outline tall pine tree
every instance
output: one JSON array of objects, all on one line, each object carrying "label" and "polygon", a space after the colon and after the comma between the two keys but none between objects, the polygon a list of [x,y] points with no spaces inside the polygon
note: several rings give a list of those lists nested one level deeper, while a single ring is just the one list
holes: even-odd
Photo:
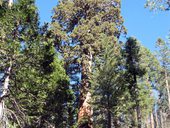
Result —
[{"label": "tall pine tree", "polygon": [[125,117],[129,106],[131,105],[129,103],[130,97],[127,86],[126,87],[126,82],[123,76],[124,76],[124,67],[125,65],[123,57],[121,53],[121,47],[118,43],[117,45],[113,45],[109,46],[103,51],[105,51],[101,56],[100,54],[100,59],[97,60],[95,64],[96,65],[93,71],[92,84],[92,104],[94,108],[94,112],[93,116],[94,124],[95,127],[105,127],[110,128],[114,127],[118,128],[121,127],[121,122],[122,124],[124,123],[119,120],[124,116]]},{"label": "tall pine tree", "polygon": [[138,85],[138,78],[142,77],[145,73],[146,73],[145,68],[140,65],[141,60],[140,45],[136,38],[130,37],[129,39],[128,37],[126,44],[125,43],[125,48],[124,52],[126,60],[126,77],[130,94],[131,94],[131,98],[134,105],[132,106],[132,110],[131,110],[133,114],[132,115],[132,127],[136,127],[141,128],[142,126],[142,116],[140,102],[140,96],[141,86]]}]

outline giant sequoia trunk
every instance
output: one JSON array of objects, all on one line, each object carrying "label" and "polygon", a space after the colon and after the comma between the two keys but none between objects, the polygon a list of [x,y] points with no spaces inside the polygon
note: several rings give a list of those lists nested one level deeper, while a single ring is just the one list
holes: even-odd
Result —
[{"label": "giant sequoia trunk", "polygon": [[90,76],[89,76],[91,72],[92,66],[92,56],[91,52],[86,49],[85,51],[84,49],[85,53],[86,53],[84,58],[83,59],[81,64],[82,68],[81,86],[80,95],[80,100],[79,98],[80,102],[79,107],[78,120],[79,128],[90,128],[94,127],[92,125],[92,109],[89,102],[90,102],[91,98],[91,93],[89,92],[90,86]]},{"label": "giant sequoia trunk", "polygon": [[1,89],[0,92],[0,127],[5,128],[6,128],[6,123],[7,121],[5,117],[5,97],[7,96],[8,92],[10,77],[12,65],[11,63],[10,65],[6,72],[5,73],[4,78],[4,82],[1,82],[0,89]]}]

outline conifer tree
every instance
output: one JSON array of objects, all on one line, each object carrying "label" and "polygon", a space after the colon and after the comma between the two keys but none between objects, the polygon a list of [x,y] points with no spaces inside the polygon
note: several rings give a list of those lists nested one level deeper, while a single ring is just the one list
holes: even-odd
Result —
[{"label": "conifer tree", "polygon": [[[128,90],[129,86],[129,81],[130,77],[127,74],[127,62],[126,64],[127,58],[124,59],[121,55],[121,48],[119,45],[110,46],[109,50],[105,50],[104,55],[100,55],[100,61],[95,63],[96,67],[92,79],[92,86],[93,84],[92,95],[93,101],[92,101],[94,109],[94,121],[95,127],[111,127],[113,123],[115,127],[122,127],[129,126],[128,120],[130,118],[129,111],[134,113],[135,116],[135,109],[131,109],[137,106],[133,100],[133,96],[131,90]],[[138,66],[136,67],[146,71],[143,75],[137,77],[137,86],[136,90],[138,90],[138,96],[139,104],[141,112],[141,124],[143,127],[146,123],[146,119],[148,123],[148,117],[152,112],[154,101],[154,96],[152,90],[155,87],[159,77],[156,72],[159,72],[159,62],[155,57],[149,50],[142,46],[138,42],[136,45],[130,44],[134,47],[130,47],[134,50],[138,50],[138,52],[132,52],[138,55]],[[112,118],[110,118],[111,122],[111,125],[108,125],[110,121],[108,121],[107,111],[109,111]],[[129,55],[130,51],[122,54],[126,56]],[[107,100],[107,95],[111,96],[109,100]],[[110,106],[108,106],[108,101],[109,101]],[[134,38],[130,38],[134,40]]]},{"label": "conifer tree", "polygon": [[165,81],[161,84],[165,84],[163,85],[166,89],[167,100],[168,104],[167,104],[170,111],[170,93],[169,80],[170,64],[170,46],[169,42],[166,42],[161,39],[158,39],[156,43],[156,45],[158,49],[157,55],[160,62],[162,66],[162,73],[164,80]]},{"label": "conifer tree", "polygon": [[[62,40],[59,45],[64,57],[66,61],[70,60],[69,65],[76,64],[80,72],[81,76],[81,81],[79,103],[78,124],[80,128],[85,127],[92,127],[92,118],[91,120],[92,110],[90,105],[87,101],[91,99],[91,95],[89,91],[91,87],[90,79],[90,75],[92,70],[92,64],[94,59],[96,55],[102,51],[104,45],[106,40],[114,42],[117,37],[118,39],[123,30],[124,32],[123,22],[122,18],[120,14],[120,0],[96,0],[98,1],[90,0],[72,0],[74,1],[66,0],[61,0],[56,8],[55,7],[54,13],[52,27],[53,25],[53,30],[57,38],[58,37]],[[68,37],[66,41],[62,39]],[[59,34],[59,29],[61,30]]]},{"label": "conifer tree", "polygon": [[[1,115],[2,127],[8,127],[12,126],[21,127],[46,127],[63,126],[64,119],[64,115],[69,115],[66,111],[70,111],[67,109],[71,109],[72,101],[73,97],[72,96],[72,92],[68,85],[68,79],[62,66],[62,63],[58,59],[56,52],[51,40],[50,33],[47,28],[48,26],[39,27],[38,15],[34,0],[18,0],[9,8],[5,0],[0,7],[0,26],[2,26],[0,33],[0,39],[1,43],[0,46],[1,58],[0,63],[2,66],[0,67],[1,75],[3,75],[1,86],[3,91],[1,94]],[[54,114],[59,107],[61,107],[62,111],[57,111],[59,115],[63,115],[63,118],[59,117],[60,116]],[[49,102],[53,99],[56,105],[52,106]],[[55,94],[62,99],[57,101],[56,102]],[[49,118],[43,118],[48,112]],[[61,118],[60,123],[56,120]]]},{"label": "conifer tree", "polygon": [[[133,115],[132,127],[138,126],[138,128],[141,128],[141,122],[142,124],[141,117],[141,109],[139,103],[139,88],[137,84],[137,78],[138,76],[142,76],[144,73],[143,69],[140,68],[139,65],[140,62],[139,62],[141,55],[139,54],[140,48],[139,44],[135,38],[129,37],[125,45],[125,49],[126,63],[127,75],[126,73],[128,83],[129,83],[128,87],[132,98],[132,102],[134,102]],[[137,124],[135,124],[136,119],[135,118],[135,110],[136,112],[137,120]]]},{"label": "conifer tree", "polygon": [[125,118],[129,105],[130,107],[129,101],[130,97],[126,83],[124,77],[123,78],[124,72],[124,67],[125,65],[123,57],[121,53],[121,46],[119,44],[115,45],[107,46],[107,47],[104,51],[103,55],[100,55],[100,60],[98,60],[95,64],[99,66],[96,66],[93,72],[94,72],[92,79],[92,102],[94,109],[93,119],[94,121],[95,127],[105,127],[110,128],[114,127],[118,128],[121,127],[121,123],[120,119],[123,115]]},{"label": "conifer tree", "polygon": [[158,54],[156,54],[159,61],[160,61],[161,69],[159,75],[160,73],[159,85],[157,88],[157,89],[159,93],[159,98],[157,103],[158,107],[158,116],[160,120],[159,126],[161,127],[165,127],[167,118],[169,114],[169,97],[170,97],[169,90],[169,73],[170,57],[169,59],[170,55],[169,49],[170,50],[169,40],[167,41],[162,40],[164,39],[159,38],[156,43],[157,53]]},{"label": "conifer tree", "polygon": [[0,43],[1,58],[0,62],[2,66],[1,67],[1,75],[3,75],[3,77],[1,79],[1,90],[0,111],[1,115],[0,117],[2,122],[2,126],[0,127],[5,127],[7,124],[6,114],[5,111],[6,107],[5,100],[5,96],[6,98],[9,92],[9,87],[11,79],[10,78],[12,74],[12,71],[14,71],[13,67],[16,65],[16,58],[19,58],[20,54],[19,52],[20,46],[18,40],[20,35],[19,34],[18,25],[19,21],[19,17],[18,15],[14,15],[14,13],[17,13],[13,11],[15,10],[8,7],[8,3],[6,1],[2,1],[2,3],[0,7],[0,19],[1,17],[0,23],[1,29],[0,33],[0,37],[1,45]]},{"label": "conifer tree", "polygon": [[[146,48],[142,46],[141,49],[141,58],[140,65],[145,68],[146,71],[144,75],[140,78],[138,78],[138,83],[141,88],[140,89],[140,97],[139,97],[141,102],[140,103],[141,108],[142,112],[142,120],[147,120],[152,119],[151,117],[154,117],[155,119],[155,114],[154,114],[156,110],[157,110],[155,105],[153,105],[157,103],[155,96],[156,94],[154,93],[158,91],[156,90],[159,84],[160,75],[160,71],[161,67],[157,58]],[[154,124],[156,123],[154,121],[150,121]],[[148,115],[151,115],[150,118],[148,119]],[[141,123],[144,124],[145,124],[144,121]]]},{"label": "conifer tree", "polygon": [[125,72],[126,77],[125,78],[128,84],[129,91],[131,95],[131,102],[133,103],[132,108],[132,110],[131,110],[133,114],[132,117],[132,127],[136,127],[141,128],[143,123],[143,118],[147,116],[152,109],[153,105],[153,96],[151,96],[152,92],[152,83],[156,83],[156,73],[155,71],[157,68],[156,64],[153,63],[148,60],[155,60],[154,62],[156,62],[156,60],[153,55],[145,48],[141,46],[137,40],[136,38],[130,37],[127,41],[125,45],[124,53],[126,60],[126,65],[125,70],[126,68],[126,74]]}]

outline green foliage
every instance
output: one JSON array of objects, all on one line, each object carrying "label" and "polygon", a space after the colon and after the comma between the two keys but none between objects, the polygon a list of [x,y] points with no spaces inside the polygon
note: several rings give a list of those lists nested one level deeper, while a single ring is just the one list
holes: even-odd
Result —
[{"label": "green foliage", "polygon": [[165,41],[160,38],[159,38],[156,43],[156,46],[158,51],[157,52],[157,56],[159,60],[160,61],[162,66],[165,70],[169,71],[170,65],[170,51],[169,53],[170,47],[170,43],[168,38],[168,41]]},{"label": "green foliage", "polygon": [[[0,64],[2,65],[0,69],[2,73],[8,68],[10,62],[12,61],[12,71],[10,75],[10,82],[9,95],[6,101],[6,109],[10,111],[7,114],[9,126],[8,127],[41,127],[57,126],[57,125],[62,127],[66,118],[70,118],[68,112],[72,110],[72,101],[74,98],[73,92],[69,87],[69,80],[63,68],[63,63],[59,60],[57,55],[53,44],[50,37],[47,35],[51,34],[49,33],[46,25],[39,27],[38,15],[34,0],[17,0],[11,8],[7,7],[6,3],[0,7],[0,26],[2,26],[0,33],[0,48],[1,56]],[[45,118],[43,117],[48,116]]]},{"label": "green foliage", "polygon": [[[131,95],[131,101],[133,104],[133,105],[131,109],[133,112],[135,108],[137,112],[138,126],[143,123],[145,123],[141,120],[147,118],[148,114],[152,111],[152,109],[154,102],[154,95],[152,91],[152,86],[154,86],[159,78],[157,75],[157,73],[159,70],[159,63],[156,58],[152,55],[150,51],[142,46],[140,44],[135,38],[131,37],[129,37],[125,45],[125,50],[124,54],[126,59],[126,73],[125,78],[128,84],[129,91]],[[135,119],[133,116],[132,122],[137,119]]]},{"label": "green foliage", "polygon": [[[76,88],[76,92],[80,92],[79,101],[79,109],[83,103],[85,99],[86,95],[90,88],[90,80],[89,82],[93,62],[96,57],[103,51],[107,42],[112,43],[116,43],[121,33],[125,33],[126,31],[123,25],[123,19],[120,13],[120,0],[96,0],[98,1],[90,0],[72,0],[74,1],[66,0],[61,0],[54,10],[53,20],[51,29],[55,36],[59,39],[60,43],[56,43],[59,51],[61,52],[65,62],[65,69],[76,85],[73,86]],[[76,77],[77,73],[81,75],[81,81]],[[81,83],[81,88],[78,87]]]},{"label": "green foliage", "polygon": [[[0,0],[0,86],[3,86],[4,79],[8,74],[10,77],[8,93],[4,99],[5,103],[5,117],[0,123],[0,127],[20,128],[45,128],[49,127],[66,128],[86,126],[89,122],[89,116],[85,116],[77,123],[77,118],[78,108],[82,106],[88,92],[93,97],[89,103],[93,109],[93,123],[95,128],[110,128],[113,124],[115,128],[130,126],[132,122],[136,125],[134,120],[140,115],[136,111],[140,112],[141,122],[138,117],[138,124],[145,124],[149,114],[156,108],[160,109],[164,114],[168,109],[168,99],[167,90],[165,87],[165,81],[168,80],[170,73],[170,58],[169,39],[167,43],[161,39],[157,40],[158,54],[158,59],[147,49],[141,45],[137,39],[130,36],[124,46],[118,42],[121,34],[126,32],[121,14],[121,6],[120,0],[60,0],[54,11],[53,19],[50,29],[48,25],[39,26],[39,18],[36,5],[34,0],[16,0],[10,8],[7,0]],[[164,10],[169,10],[169,1],[150,1],[146,5],[155,8],[160,8]],[[155,93],[152,91],[156,89],[159,93],[159,101],[154,101]],[[6,70],[11,66],[12,69],[10,73],[6,74]],[[158,107],[154,106],[154,103],[158,105]]]},{"label": "green foliage", "polygon": [[[85,52],[85,49],[91,47],[91,51],[93,54],[97,54],[97,51],[100,52],[100,50],[105,43],[106,38],[109,41],[115,41],[115,37],[120,35],[120,33],[124,30],[123,21],[123,20],[120,14],[120,2],[118,1],[109,1],[105,0],[91,1],[87,0],[81,1],[80,0],[70,1],[64,0],[66,1],[60,1],[59,5],[54,9],[55,13],[53,17],[54,21],[57,21],[52,23],[53,29],[56,35],[64,39],[63,35],[64,36],[63,32],[70,33],[69,37],[72,42],[68,41],[69,42],[65,42],[64,46],[69,45],[72,47],[70,50],[72,50],[65,53],[73,54],[77,56],[80,56],[81,52]],[[64,30],[59,33],[58,29]],[[63,47],[65,48],[69,49],[68,47]],[[109,9],[106,11],[107,7]],[[77,51],[81,51],[80,53]]]},{"label": "green foliage", "polygon": [[[19,111],[22,113],[17,113],[19,118],[21,118],[21,122],[26,124],[21,125],[23,126],[27,126],[31,127],[35,126],[37,127],[41,127],[45,121],[50,123],[52,124],[54,123],[50,121],[50,118],[43,118],[46,113],[50,114],[50,111],[46,112],[46,109],[57,109],[57,107],[62,106],[62,104],[66,103],[66,98],[62,95],[68,95],[67,97],[69,98],[71,92],[68,91],[70,91],[68,87],[68,79],[62,66],[61,62],[58,60],[54,50],[51,50],[55,48],[50,46],[52,45],[49,42],[48,46],[52,48],[46,50],[47,44],[41,47],[39,47],[40,49],[36,49],[37,52],[29,59],[24,63],[16,73],[13,85],[16,85],[13,87],[11,87],[11,96],[12,94],[11,100],[10,98],[11,103],[9,103],[9,108],[15,111]],[[43,64],[41,58],[43,58],[43,61],[50,60],[52,60],[45,68],[47,67],[47,69],[42,69],[41,64]],[[52,58],[44,58],[45,54],[50,52],[52,51],[53,56],[49,56]],[[56,105],[52,104],[53,105],[49,105],[49,100],[55,101],[59,104]],[[52,70],[47,70],[51,65],[53,70]],[[57,118],[54,114],[54,118],[62,119],[61,118],[61,116]],[[60,115],[65,115],[63,114],[60,108]],[[56,97],[55,96],[56,92],[58,96]],[[53,110],[51,114],[55,113]],[[13,104],[15,107],[10,106]],[[54,99],[56,98],[58,99],[57,101]],[[32,59],[37,59],[33,61]],[[15,104],[15,100],[16,102],[18,104]],[[38,46],[35,47],[38,48]],[[53,117],[52,114],[51,117]],[[60,101],[59,98],[61,99]],[[18,106],[19,108],[16,107]],[[66,108],[61,108],[64,109]]]},{"label": "green foliage", "polygon": [[137,80],[137,76],[142,77],[145,73],[146,72],[144,68],[140,65],[141,56],[140,49],[140,45],[136,38],[130,37],[127,41],[125,45],[124,55],[126,60],[126,64],[125,66],[127,67],[125,67],[127,71],[126,72],[126,78],[128,83],[128,87],[130,91],[130,93],[132,97],[133,102],[135,101],[137,97],[136,96],[138,92]]},{"label": "green foliage", "polygon": [[123,57],[121,54],[121,48],[119,44],[115,45],[107,46],[107,47],[101,58],[99,62],[96,62],[101,66],[96,67],[93,72],[92,83],[92,102],[94,110],[94,121],[95,127],[105,127],[109,125],[108,122],[108,112],[110,112],[112,117],[109,117],[113,119],[112,122],[113,124],[113,121],[120,118],[123,114],[127,113],[128,109],[130,105],[129,102],[130,96],[128,92],[128,88],[127,88],[125,79],[123,77],[124,73],[124,64]]},{"label": "green foliage", "polygon": [[[164,41],[163,39],[159,38],[156,43],[156,47],[157,49],[156,53],[157,57],[160,62],[161,67],[160,72],[160,76],[161,74],[159,81],[159,85],[157,89],[158,89],[159,93],[159,99],[158,104],[160,108],[163,111],[161,112],[167,113],[169,109],[169,103],[168,98],[169,100],[168,91],[169,87],[167,87],[168,83],[170,82],[169,78],[170,74],[170,47],[169,38],[168,41]],[[167,80],[167,84],[166,82]]]},{"label": "green foliage", "polygon": [[170,1],[168,0],[147,0],[146,3],[146,5],[144,5],[152,10],[169,10],[170,8]]}]

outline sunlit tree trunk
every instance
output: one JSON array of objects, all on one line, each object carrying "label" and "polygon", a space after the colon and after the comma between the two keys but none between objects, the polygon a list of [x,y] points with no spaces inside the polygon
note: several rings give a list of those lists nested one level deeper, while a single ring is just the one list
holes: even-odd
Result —
[{"label": "sunlit tree trunk", "polygon": [[165,80],[167,92],[168,100],[168,105],[170,111],[170,92],[169,87],[168,78],[167,71],[165,71]]},{"label": "sunlit tree trunk", "polygon": [[150,128],[154,128],[154,120],[153,113],[151,111],[150,118]]},{"label": "sunlit tree trunk", "polygon": [[90,51],[86,49],[85,51],[86,55],[83,59],[82,62],[82,76],[81,80],[82,80],[81,84],[80,97],[80,101],[78,117],[79,128],[90,128],[94,127],[92,125],[92,113],[93,113],[90,103],[89,103],[91,99],[91,93],[89,92],[90,86],[90,76],[89,76],[92,70],[91,71],[92,67],[92,55]]},{"label": "sunlit tree trunk", "polygon": [[157,110],[155,113],[155,122],[156,128],[159,128],[158,115]]},{"label": "sunlit tree trunk", "polygon": [[10,81],[10,77],[12,65],[11,61],[10,64],[10,65],[5,73],[5,74],[4,78],[5,76],[4,81],[3,83],[2,81],[0,86],[1,86],[0,90],[1,88],[0,101],[0,120],[2,124],[1,125],[2,128],[6,128],[5,123],[6,125],[7,120],[5,118],[5,98],[8,94],[9,83]]},{"label": "sunlit tree trunk", "polygon": [[149,128],[149,118],[147,117],[145,121],[145,128]]},{"label": "sunlit tree trunk", "polygon": [[161,109],[160,112],[160,122],[161,128],[164,128],[164,122],[163,113]]}]

